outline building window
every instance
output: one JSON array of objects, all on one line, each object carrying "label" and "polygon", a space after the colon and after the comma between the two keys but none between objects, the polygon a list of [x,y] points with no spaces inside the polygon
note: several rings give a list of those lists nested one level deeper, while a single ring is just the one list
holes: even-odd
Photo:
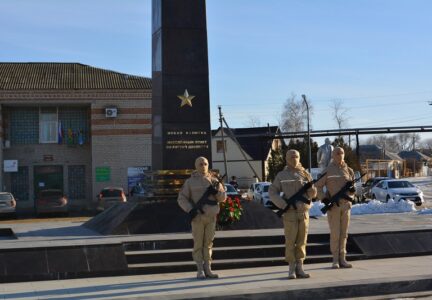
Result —
[{"label": "building window", "polygon": [[58,139],[58,127],[57,112],[57,108],[40,108],[39,125],[39,143],[57,143]]},{"label": "building window", "polygon": [[54,143],[72,145],[81,145],[89,143],[90,139],[90,116],[88,107],[27,107],[25,108],[16,107],[5,109],[4,120],[5,139],[10,140],[11,145],[20,144],[37,144]]},{"label": "building window", "polygon": [[69,191],[68,195],[71,200],[78,199],[85,199],[86,197],[85,193],[86,189],[85,165],[70,165],[72,166],[68,166],[68,181]]},{"label": "building window", "polygon": [[76,145],[81,145],[89,143],[89,111],[85,108],[69,108],[59,107],[58,109],[59,131],[59,135],[61,131],[62,140],[58,142],[61,144]]},{"label": "building window", "polygon": [[38,108],[14,108],[10,110],[10,130],[9,134],[11,142],[11,144],[37,144],[39,140],[39,113]]},{"label": "building window", "polygon": [[[223,153],[224,150],[224,148],[226,153],[226,141],[216,141],[216,145],[217,153]],[[225,143],[225,148],[224,146]]]}]

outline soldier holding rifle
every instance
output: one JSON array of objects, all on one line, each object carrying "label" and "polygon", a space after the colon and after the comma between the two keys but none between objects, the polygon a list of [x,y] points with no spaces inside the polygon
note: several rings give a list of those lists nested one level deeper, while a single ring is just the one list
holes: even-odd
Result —
[{"label": "soldier holding rifle", "polygon": [[218,278],[218,275],[212,272],[211,267],[211,256],[216,224],[216,217],[219,211],[219,207],[218,203],[225,201],[226,195],[224,187],[217,177],[213,176],[208,170],[208,160],[204,157],[198,157],[195,162],[195,169],[190,178],[186,180],[182,188],[179,193],[177,201],[180,207],[190,215],[194,245],[192,256],[197,265],[197,279],[214,278]]},{"label": "soldier holding rifle", "polygon": [[[316,196],[317,190],[311,183],[312,179],[311,175],[303,168],[300,162],[300,155],[298,151],[294,150],[288,150],[286,154],[286,159],[287,165],[284,170],[278,173],[269,189],[270,200],[278,207],[282,210],[285,236],[285,258],[289,265],[289,279],[302,278],[309,278],[310,274],[305,273],[303,269],[303,264],[306,254],[306,246],[309,223],[309,218],[310,200]],[[287,200],[294,195],[306,185],[310,186],[306,188],[301,200],[296,201],[294,205],[287,204]],[[283,192],[283,196],[280,196],[281,192]]]},{"label": "soldier holding rifle", "polygon": [[[336,147],[332,153],[332,160],[324,172],[326,173],[320,181],[316,184],[320,198],[325,205],[323,212],[327,211],[327,217],[330,229],[330,249],[333,257],[332,268],[337,269],[340,267],[345,268],[353,268],[346,260],[346,246],[348,235],[348,230],[350,219],[350,215],[352,204],[351,202],[355,193],[355,189],[352,183],[354,182],[354,173],[352,169],[348,167],[344,160],[344,150],[340,147]],[[325,195],[323,189],[324,185],[326,189]],[[336,197],[339,199],[334,199]]]}]

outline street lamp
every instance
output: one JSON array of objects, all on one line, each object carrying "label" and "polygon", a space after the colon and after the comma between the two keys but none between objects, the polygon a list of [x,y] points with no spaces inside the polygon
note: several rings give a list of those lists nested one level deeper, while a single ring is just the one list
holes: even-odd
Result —
[{"label": "street lamp", "polygon": [[311,148],[310,131],[310,125],[309,108],[308,103],[306,99],[306,97],[303,93],[302,97],[304,102],[306,106],[307,112],[307,122],[308,140],[308,155],[309,173],[311,173],[311,163],[312,165],[311,156]]}]

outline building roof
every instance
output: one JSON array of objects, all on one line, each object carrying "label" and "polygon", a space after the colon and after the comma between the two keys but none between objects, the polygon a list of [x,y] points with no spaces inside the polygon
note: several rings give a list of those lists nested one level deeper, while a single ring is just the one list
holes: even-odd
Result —
[{"label": "building roof", "polygon": [[[276,134],[280,132],[280,131],[278,126],[268,126],[266,127],[237,128],[231,128],[231,130],[245,152],[251,156],[253,160],[266,160],[272,144],[272,139],[263,139],[259,137],[264,137],[268,134]],[[212,130],[212,136],[214,136],[220,131],[220,127],[216,130]],[[226,128],[224,128],[224,133],[228,136],[230,135]],[[242,136],[243,135],[253,135],[251,136]]]},{"label": "building roof", "polygon": [[149,78],[125,74],[77,63],[5,63],[0,62],[0,90],[56,90],[99,89],[151,89],[151,79]]},{"label": "building roof", "polygon": [[380,147],[376,145],[361,145],[359,147],[360,157],[360,161],[365,163],[366,159],[374,159],[393,160],[402,160],[402,158],[397,154],[389,151],[385,151]]},{"label": "building roof", "polygon": [[402,151],[398,153],[400,157],[401,157],[404,159],[414,159],[420,161],[428,161],[432,158],[418,151]]}]

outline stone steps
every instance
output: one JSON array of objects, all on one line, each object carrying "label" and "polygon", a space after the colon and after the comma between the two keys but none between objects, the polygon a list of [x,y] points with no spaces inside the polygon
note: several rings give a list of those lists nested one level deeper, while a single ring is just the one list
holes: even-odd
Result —
[{"label": "stone steps", "polygon": [[[219,238],[215,241],[213,251],[213,260],[212,265],[215,270],[238,268],[261,267],[269,266],[286,265],[284,258],[285,252],[284,235],[272,235],[270,236],[249,236],[233,238]],[[141,242],[134,242],[124,243],[125,254],[130,274],[145,274],[192,271],[196,269],[195,264],[192,259],[192,248],[193,242],[191,237],[190,239],[172,240],[160,240]],[[332,258],[329,249],[328,235],[309,235],[310,242],[307,245],[307,257],[304,263],[318,263],[331,262]],[[353,245],[348,242],[348,260],[354,260],[363,259],[366,257]]]}]

